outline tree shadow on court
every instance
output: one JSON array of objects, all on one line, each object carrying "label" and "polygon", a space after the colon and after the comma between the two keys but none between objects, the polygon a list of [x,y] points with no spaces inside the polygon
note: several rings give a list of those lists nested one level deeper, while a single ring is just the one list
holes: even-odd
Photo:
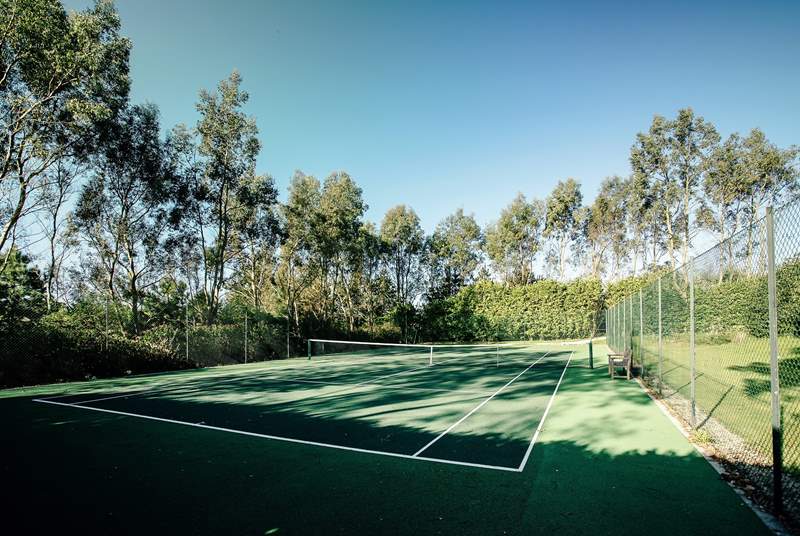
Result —
[{"label": "tree shadow on court", "polygon": [[[1,442],[2,476],[9,496],[3,501],[9,512],[24,520],[30,532],[133,534],[152,533],[213,534],[529,534],[554,532],[577,534],[641,534],[712,533],[768,533],[701,457],[686,447],[679,452],[664,448],[639,449],[636,426],[624,420],[617,426],[618,413],[608,406],[609,397],[634,388],[604,381],[597,390],[608,411],[581,421],[580,441],[549,438],[536,445],[531,461],[522,474],[388,457],[276,441],[64,407],[34,404],[24,397],[0,401],[11,441]],[[356,433],[379,437],[419,436],[418,428],[362,421],[357,431],[333,413],[322,414],[317,406],[296,416],[308,426],[334,429],[341,435]],[[222,420],[235,420],[235,406],[218,402],[211,413]],[[208,416],[208,403],[176,402],[188,416],[201,407]],[[609,515],[609,509],[621,501],[630,506],[626,516]],[[504,444],[505,438],[476,433],[473,439]],[[614,450],[592,446],[616,440]],[[580,387],[581,378],[564,387]],[[339,401],[341,410],[348,410],[348,403]]]}]

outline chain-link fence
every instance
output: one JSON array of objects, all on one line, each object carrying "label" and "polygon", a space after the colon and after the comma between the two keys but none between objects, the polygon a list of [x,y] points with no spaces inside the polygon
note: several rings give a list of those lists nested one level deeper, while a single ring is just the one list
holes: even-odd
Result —
[{"label": "chain-link fence", "polygon": [[135,315],[130,302],[110,299],[99,293],[88,293],[74,304],[54,304],[49,310],[42,294],[35,286],[14,285],[14,278],[4,274],[0,281],[0,387],[7,387],[118,376],[206,366],[233,364],[304,355],[303,341],[298,337],[286,336],[289,326],[286,320],[253,307],[227,304],[211,323],[205,318],[201,306],[194,306],[183,297],[172,301],[163,301],[147,298],[139,303]]},{"label": "chain-link fence", "polygon": [[608,344],[617,352],[630,350],[643,381],[682,419],[694,430],[694,439],[714,449],[721,459],[752,487],[756,499],[796,523],[800,522],[800,202],[772,211],[754,225],[744,229],[674,271],[660,275],[636,293],[627,296],[607,310]]}]

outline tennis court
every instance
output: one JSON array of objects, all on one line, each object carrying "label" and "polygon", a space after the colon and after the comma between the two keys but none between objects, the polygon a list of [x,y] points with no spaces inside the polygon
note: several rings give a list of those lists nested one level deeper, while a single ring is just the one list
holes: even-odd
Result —
[{"label": "tennis court", "polygon": [[[4,505],[27,524],[28,533],[79,532],[85,529],[110,534],[476,534],[597,533],[641,534],[644,522],[648,534],[769,534],[769,530],[634,382],[610,381],[604,367],[588,368],[587,345],[565,344],[394,348],[326,346],[314,349],[312,359],[296,359],[3,391],[0,404],[7,439],[0,443],[4,488],[15,491]],[[636,506],[609,510],[609,500]]]},{"label": "tennis court", "polygon": [[570,349],[544,350],[529,346],[464,345],[460,346],[364,345],[355,347],[327,340],[327,354],[310,359],[297,359],[266,366],[231,367],[164,381],[156,379],[144,387],[92,390],[74,394],[37,398],[35,402],[203,428],[228,433],[438,463],[465,464],[497,470],[522,472],[534,446],[536,437],[572,357]]}]

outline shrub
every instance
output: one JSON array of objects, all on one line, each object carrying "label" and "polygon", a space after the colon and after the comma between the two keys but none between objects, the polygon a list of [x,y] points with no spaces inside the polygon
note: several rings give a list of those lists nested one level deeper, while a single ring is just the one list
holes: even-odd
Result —
[{"label": "shrub", "polygon": [[595,279],[580,279],[566,284],[545,279],[528,285],[512,286],[486,281],[464,288],[454,296],[429,303],[423,313],[426,339],[446,341],[548,339],[589,337],[596,331],[598,317],[604,306],[602,285]]}]

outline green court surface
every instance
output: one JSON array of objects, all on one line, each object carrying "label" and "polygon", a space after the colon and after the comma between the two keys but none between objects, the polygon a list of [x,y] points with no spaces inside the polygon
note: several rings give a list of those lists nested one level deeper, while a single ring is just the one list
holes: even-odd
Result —
[{"label": "green court surface", "polygon": [[554,532],[573,534],[767,534],[767,528],[693,448],[635,382],[608,380],[605,368],[587,369],[587,345],[512,345],[495,353],[473,348],[438,349],[433,365],[420,352],[376,354],[355,351],[311,360],[299,359],[0,392],[0,412],[4,425],[2,468],[5,507],[22,521],[26,533],[181,534],[527,534]]}]

